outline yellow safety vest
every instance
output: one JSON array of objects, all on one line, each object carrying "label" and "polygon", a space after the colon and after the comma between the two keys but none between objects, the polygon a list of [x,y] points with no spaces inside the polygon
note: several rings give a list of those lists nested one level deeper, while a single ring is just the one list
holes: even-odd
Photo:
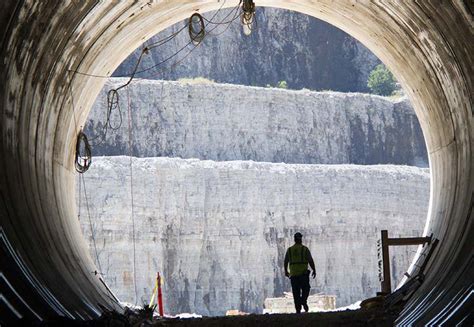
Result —
[{"label": "yellow safety vest", "polygon": [[296,276],[303,275],[308,269],[308,252],[309,252],[308,248],[300,244],[296,244],[288,248],[289,266],[290,276]]}]

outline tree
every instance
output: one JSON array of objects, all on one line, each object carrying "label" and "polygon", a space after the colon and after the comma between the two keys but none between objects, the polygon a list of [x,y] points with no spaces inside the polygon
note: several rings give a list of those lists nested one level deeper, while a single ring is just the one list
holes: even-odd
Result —
[{"label": "tree", "polygon": [[277,84],[277,88],[287,89],[288,87],[287,82],[283,80],[281,82],[280,80]]},{"label": "tree", "polygon": [[396,81],[392,74],[383,64],[380,64],[375,67],[375,69],[370,72],[368,79],[367,85],[372,92],[372,93],[385,96],[391,95],[395,91],[396,87]]}]

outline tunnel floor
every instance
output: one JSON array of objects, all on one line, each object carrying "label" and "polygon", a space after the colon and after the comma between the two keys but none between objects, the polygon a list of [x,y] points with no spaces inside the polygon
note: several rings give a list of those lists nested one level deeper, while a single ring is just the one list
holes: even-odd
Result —
[{"label": "tunnel floor", "polygon": [[152,321],[136,316],[126,316],[113,313],[107,313],[96,320],[84,322],[72,321],[60,321],[48,322],[44,325],[51,326],[61,326],[65,323],[71,326],[143,326],[174,327],[188,326],[205,327],[217,327],[226,326],[230,327],[243,326],[270,326],[283,327],[296,326],[300,327],[309,326],[393,326],[396,319],[401,309],[399,308],[388,311],[373,308],[375,309],[367,309],[351,310],[331,312],[308,313],[294,314],[254,314],[238,316],[207,317],[186,319],[174,318],[156,318]]},{"label": "tunnel floor", "polygon": [[283,327],[294,326],[385,326],[393,326],[394,322],[397,317],[397,312],[389,314],[381,311],[367,310],[356,310],[350,311],[316,313],[288,314],[276,314],[237,316],[223,317],[210,317],[190,319],[168,319],[155,322],[152,326],[203,326],[208,327],[227,326],[231,327],[238,326],[279,326]]}]

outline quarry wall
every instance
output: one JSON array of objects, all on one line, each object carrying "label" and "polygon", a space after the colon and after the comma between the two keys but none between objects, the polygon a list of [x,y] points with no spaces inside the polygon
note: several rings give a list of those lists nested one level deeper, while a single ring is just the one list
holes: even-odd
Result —
[{"label": "quarry wall", "polygon": [[[165,308],[170,313],[191,312],[207,315],[221,315],[230,309],[260,313],[266,297],[280,296],[290,290],[289,281],[283,276],[282,263],[285,250],[291,243],[294,232],[301,231],[315,256],[318,272],[312,291],[336,296],[339,307],[374,295],[379,289],[376,244],[381,229],[388,229],[391,235],[410,236],[421,235],[426,217],[429,193],[429,170],[420,168],[390,165],[361,166],[356,164],[384,163],[427,166],[425,145],[417,119],[407,99],[395,99],[357,93],[298,91],[190,81],[137,80],[120,91],[120,112],[116,109],[111,116],[111,125],[121,127],[116,131],[108,130],[105,140],[100,137],[105,119],[107,91],[126,83],[126,78],[112,78],[106,84],[94,105],[85,128],[86,133],[93,139],[94,163],[85,178],[89,194],[88,201],[93,229],[89,224],[84,193],[78,199],[82,229],[89,241],[91,253],[95,257],[92,236],[93,231],[104,278],[121,300],[141,304],[149,298],[156,272],[163,272],[165,280]],[[393,280],[400,280],[417,247],[395,248],[391,253]],[[133,238],[136,246],[134,278]],[[137,156],[131,159],[122,154]]]},{"label": "quarry wall", "polygon": [[[414,167],[383,165],[366,166],[350,165],[320,165],[261,163],[250,161],[220,162],[173,158],[133,158],[117,156],[113,157],[96,157],[90,170],[84,175],[88,198],[86,203],[83,190],[77,192],[81,225],[94,259],[93,242],[87,212],[88,203],[101,269],[107,283],[121,300],[141,304],[149,300],[156,272],[164,274],[164,302],[167,313],[192,312],[207,315],[223,315],[228,308],[249,312],[261,312],[265,298],[279,296],[290,289],[289,281],[283,275],[282,263],[285,250],[292,242],[292,236],[297,230],[304,234],[304,242],[312,251],[317,267],[317,280],[311,281],[313,293],[321,292],[337,296],[336,304],[342,306],[374,295],[379,289],[376,242],[382,229],[388,229],[391,236],[418,236],[422,232],[427,212],[429,193],[429,170]],[[409,265],[414,249],[401,247],[391,252],[393,279],[399,280]],[[134,289],[133,238],[136,244],[135,267],[137,298]],[[132,221],[132,194],[134,204]],[[133,174],[133,186],[129,183]]]},{"label": "quarry wall", "polygon": [[[130,99],[132,132],[131,143],[133,157],[157,157],[161,156],[223,161],[228,160],[249,160],[271,162],[333,164],[397,164],[427,167],[428,163],[424,139],[416,116],[407,99],[394,99],[359,93],[315,92],[304,90],[297,91],[212,83],[187,83],[146,80],[136,80],[128,88],[120,89],[120,102],[123,124],[117,131],[109,130],[104,142],[94,141],[94,155],[116,155],[129,154],[128,103]],[[102,133],[106,110],[106,91],[126,83],[127,79],[115,78],[108,81],[96,101],[85,127],[86,133],[92,138]],[[120,119],[119,110],[114,110],[111,117],[112,124],[118,127]]]},{"label": "quarry wall", "polygon": [[[275,8],[258,7],[256,13],[257,27],[249,37],[244,35],[240,24],[217,27],[209,24],[210,29],[216,29],[209,33],[200,46],[193,51],[193,55],[183,59],[182,63],[172,69],[164,69],[157,73],[153,70],[137,75],[142,78],[172,80],[184,77],[196,77],[201,76],[215,80],[216,82],[259,86],[274,85],[283,80],[293,89],[307,88],[315,90],[331,90],[347,92],[368,92],[367,81],[369,72],[381,61],[358,41],[341,30],[323,21],[301,13]],[[155,66],[189,43],[188,33],[179,33],[173,41],[144,57],[141,66],[143,68]],[[141,46],[119,66],[113,76],[126,76],[133,70],[142,48]],[[146,44],[156,42],[176,32],[184,26],[185,22],[180,22],[166,29],[150,39]],[[230,20],[228,16],[230,8],[218,14],[212,20],[217,22]],[[205,17],[210,19],[215,13],[206,13]]]}]

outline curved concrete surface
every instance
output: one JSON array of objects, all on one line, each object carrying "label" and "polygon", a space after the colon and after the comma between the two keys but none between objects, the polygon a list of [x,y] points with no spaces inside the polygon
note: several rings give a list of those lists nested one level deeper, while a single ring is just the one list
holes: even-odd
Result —
[{"label": "curved concrete surface", "polygon": [[[148,1],[26,1],[4,0],[0,5],[1,71],[0,102],[1,106],[0,147],[1,287],[0,309],[3,317],[47,318],[60,315],[83,319],[98,316],[103,308],[121,308],[99,279],[80,233],[74,201],[74,156],[75,136],[105,80],[78,74],[68,74],[68,68],[92,74],[109,75],[130,52],[160,30],[187,17],[195,10],[205,11],[217,9],[223,3],[216,0]],[[426,234],[432,233],[440,242],[426,268],[426,280],[402,313],[399,322],[440,322],[448,318],[458,321],[464,318],[472,299],[467,297],[472,288],[473,264],[472,256],[474,168],[473,91],[473,18],[466,4],[470,1],[368,1],[345,0],[295,1],[261,0],[256,5],[279,7],[302,12],[327,21],[357,38],[377,55],[394,73],[410,97],[420,121],[428,146],[432,177],[432,190]],[[237,1],[226,1],[225,6],[233,6]]]}]

